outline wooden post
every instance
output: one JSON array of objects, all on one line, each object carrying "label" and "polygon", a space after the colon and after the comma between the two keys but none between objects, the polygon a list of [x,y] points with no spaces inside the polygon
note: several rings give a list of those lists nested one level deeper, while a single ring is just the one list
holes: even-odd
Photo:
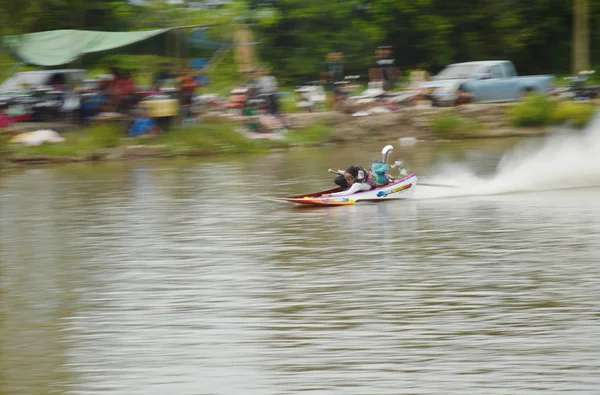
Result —
[{"label": "wooden post", "polygon": [[574,0],[573,17],[572,60],[573,74],[576,75],[581,71],[589,69],[590,65],[589,40],[589,28],[588,24],[589,18],[589,0]]},{"label": "wooden post", "polygon": [[246,73],[256,68],[257,58],[255,48],[252,44],[254,38],[252,32],[248,26],[241,26],[234,30],[234,42],[237,46],[233,48],[234,59],[237,64],[238,72],[242,73]]}]

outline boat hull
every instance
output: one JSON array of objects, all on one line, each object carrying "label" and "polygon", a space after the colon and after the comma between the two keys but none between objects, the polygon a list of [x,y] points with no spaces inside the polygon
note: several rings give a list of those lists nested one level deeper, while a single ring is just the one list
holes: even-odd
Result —
[{"label": "boat hull", "polygon": [[339,188],[303,195],[270,199],[277,201],[303,205],[322,206],[334,206],[353,205],[362,202],[377,202],[390,200],[403,199],[410,197],[415,189],[417,182],[416,174],[413,173],[403,179],[376,189],[365,191],[350,195],[337,197],[321,197],[322,195],[340,191],[343,189]]}]

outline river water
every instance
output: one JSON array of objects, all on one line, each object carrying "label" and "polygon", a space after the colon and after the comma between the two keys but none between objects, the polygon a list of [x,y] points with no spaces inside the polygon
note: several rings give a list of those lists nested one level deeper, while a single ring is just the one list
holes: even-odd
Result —
[{"label": "river water", "polygon": [[391,159],[400,157],[426,181],[461,187],[418,187],[412,200],[334,208],[302,209],[259,199],[255,195],[280,196],[316,191],[332,185],[327,170],[380,158],[381,147],[367,144],[294,151],[261,157],[214,160],[156,161],[30,168],[0,174],[0,259],[2,296],[0,343],[1,395],[66,394],[148,395],[249,394],[527,394],[600,393],[600,164],[596,140],[597,129],[573,135],[531,140],[421,144],[397,148]]}]

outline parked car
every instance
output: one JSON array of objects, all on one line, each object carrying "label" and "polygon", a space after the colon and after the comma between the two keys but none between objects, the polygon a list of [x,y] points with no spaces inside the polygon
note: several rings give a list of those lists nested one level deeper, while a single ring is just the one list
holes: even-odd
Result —
[{"label": "parked car", "polygon": [[[15,121],[46,121],[57,119],[62,115],[72,113],[80,107],[80,97],[67,87],[80,84],[85,80],[86,70],[66,69],[60,70],[47,70],[20,72],[14,74],[0,85],[0,102],[7,108],[5,112]],[[67,90],[59,90],[52,86],[53,82],[65,86]]]},{"label": "parked car", "polygon": [[44,86],[50,85],[51,81],[56,78],[59,78],[67,84],[81,84],[86,78],[87,71],[79,69],[60,69],[56,70],[46,70],[19,72],[6,80],[0,85],[0,93],[5,93],[23,90],[23,85],[26,84],[29,89],[35,89]]},{"label": "parked car", "polygon": [[464,94],[470,97],[471,101],[481,103],[518,101],[529,92],[537,92],[548,93],[554,88],[555,76],[549,75],[517,76],[516,70],[512,62],[505,60],[497,61],[480,61],[451,64],[421,86],[429,92],[428,96],[431,100],[433,105],[455,105]]}]

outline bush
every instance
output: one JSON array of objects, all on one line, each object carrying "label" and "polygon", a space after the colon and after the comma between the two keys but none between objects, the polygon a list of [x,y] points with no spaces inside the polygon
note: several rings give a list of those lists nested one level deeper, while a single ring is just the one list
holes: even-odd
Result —
[{"label": "bush", "polygon": [[551,124],[553,119],[552,117],[556,106],[554,102],[550,101],[547,96],[539,94],[530,94],[524,98],[523,102],[511,108],[509,114],[513,125],[517,126],[530,127],[543,126]]},{"label": "bush", "polygon": [[591,119],[595,111],[595,107],[586,103],[566,102],[562,102],[557,105],[552,117],[554,123],[569,123],[579,128],[584,127]]},{"label": "bush", "polygon": [[439,115],[434,118],[431,125],[434,132],[436,133],[441,137],[453,139],[468,137],[483,129],[483,126],[478,122],[474,120],[466,119],[456,115]]},{"label": "bush", "polygon": [[536,94],[527,96],[523,102],[510,109],[511,122],[516,126],[532,127],[543,126],[554,124],[570,123],[577,127],[583,127],[589,122],[595,112],[595,108],[591,105],[586,103],[566,102],[553,102],[547,96]]}]

